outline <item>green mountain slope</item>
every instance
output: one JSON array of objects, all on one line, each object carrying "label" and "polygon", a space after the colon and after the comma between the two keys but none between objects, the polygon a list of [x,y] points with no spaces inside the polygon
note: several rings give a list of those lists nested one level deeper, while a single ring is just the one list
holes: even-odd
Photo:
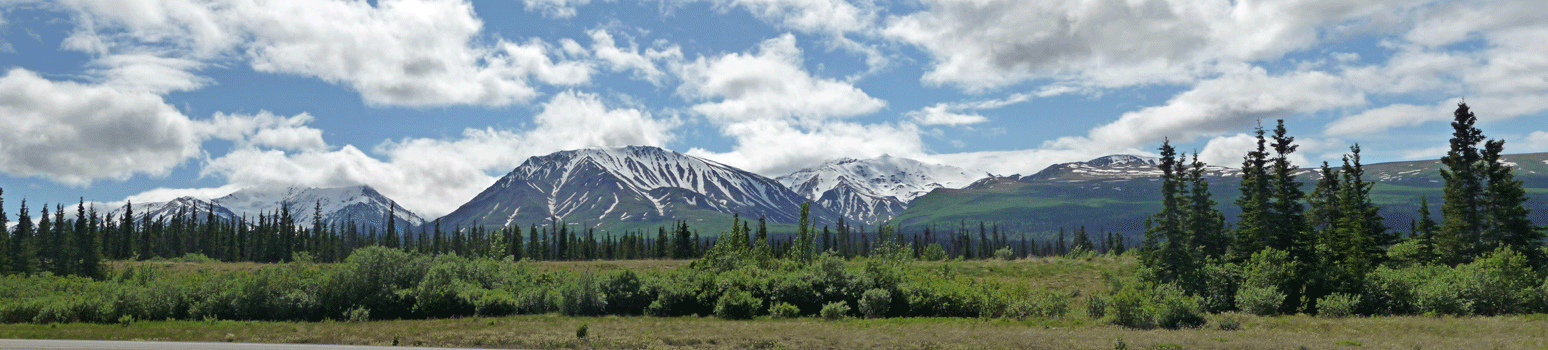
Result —
[{"label": "green mountain slope", "polygon": [[[965,225],[975,227],[980,221],[997,225],[1003,230],[1028,237],[1045,238],[1055,235],[1061,228],[1070,229],[1083,226],[1092,231],[1100,229],[1125,233],[1134,243],[1143,231],[1145,219],[1149,214],[1159,210],[1159,172],[1150,163],[1136,162],[1113,164],[1104,157],[1092,161],[1056,165],[1035,175],[1017,178],[1001,177],[986,179],[963,189],[938,189],[918,199],[903,213],[891,222],[906,232],[916,232],[932,226],[936,231],[957,229]],[[1375,182],[1373,196],[1391,228],[1407,232],[1411,220],[1416,218],[1420,199],[1427,198],[1431,201],[1432,216],[1438,220],[1443,182],[1440,177],[1438,160],[1366,164],[1366,180]],[[1532,210],[1531,218],[1539,225],[1548,224],[1548,153],[1505,155],[1504,160],[1512,163],[1516,179],[1524,181],[1529,197],[1527,204]],[[1231,203],[1240,195],[1238,171],[1226,168],[1212,168],[1209,172],[1212,193],[1230,222],[1240,210]],[[1304,191],[1310,191],[1317,178],[1315,173],[1305,170],[1301,175]]]}]

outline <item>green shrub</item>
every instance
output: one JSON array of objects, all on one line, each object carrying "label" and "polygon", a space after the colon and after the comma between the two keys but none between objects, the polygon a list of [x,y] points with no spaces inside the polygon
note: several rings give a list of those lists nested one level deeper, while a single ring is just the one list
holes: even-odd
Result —
[{"label": "green shrub", "polygon": [[1195,328],[1203,325],[1206,321],[1200,306],[1200,298],[1186,295],[1178,286],[1169,283],[1156,287],[1152,293],[1156,320],[1156,324],[1166,329]]},{"label": "green shrub", "polygon": [[800,310],[793,304],[782,302],[776,302],[770,306],[769,313],[771,317],[776,319],[795,318],[800,316]]},{"label": "green shrub", "polygon": [[1102,319],[1105,315],[1105,311],[1110,305],[1110,301],[1107,297],[1099,295],[1088,295],[1086,298],[1086,312],[1088,317],[1094,320]]},{"label": "green shrub", "polygon": [[363,307],[356,307],[356,308],[349,310],[345,315],[347,322],[365,322],[370,321],[370,310]]},{"label": "green shrub", "polygon": [[1005,313],[1007,317],[1022,319],[1034,317],[1051,318],[1064,316],[1068,313],[1069,305],[1069,297],[1066,293],[1056,292],[1045,289],[1010,304]]},{"label": "green shrub", "polygon": [[1111,297],[1105,310],[1103,320],[1107,323],[1131,328],[1146,329],[1154,326],[1154,312],[1149,293],[1151,288],[1142,288],[1141,283],[1135,282],[1123,283]]},{"label": "green shrub", "polygon": [[651,301],[651,295],[644,290],[643,285],[637,273],[628,269],[608,274],[601,283],[602,293],[607,303],[607,314],[633,315],[642,314]]},{"label": "green shrub", "polygon": [[1276,315],[1286,296],[1284,293],[1279,292],[1278,287],[1273,285],[1264,287],[1244,287],[1239,290],[1235,297],[1238,309],[1249,314],[1260,315]]},{"label": "green shrub", "polygon": [[937,243],[933,243],[929,245],[921,252],[920,259],[926,261],[942,261],[947,259],[948,257],[947,253],[941,245]]},{"label": "green shrub", "polygon": [[993,252],[994,258],[999,260],[1006,261],[1013,260],[1015,256],[1013,250],[1008,247],[1004,247],[997,250]]},{"label": "green shrub", "polygon": [[834,302],[823,305],[820,313],[823,318],[827,320],[837,320],[843,318],[849,312],[850,308],[845,302]]},{"label": "green shrub", "polygon": [[1462,297],[1471,301],[1471,312],[1480,315],[1494,315],[1520,313],[1527,311],[1532,294],[1536,292],[1539,275],[1532,270],[1532,265],[1525,256],[1512,250],[1508,247],[1503,247],[1488,255],[1456,268],[1458,286],[1462,288]]},{"label": "green shrub", "polygon": [[1235,331],[1241,329],[1241,321],[1238,317],[1232,316],[1222,316],[1217,322],[1218,329],[1225,331]]},{"label": "green shrub", "polygon": [[891,293],[887,290],[883,289],[871,289],[864,292],[859,302],[859,310],[868,318],[879,318],[886,317],[891,305],[892,301]]},{"label": "green shrub", "polygon": [[722,319],[736,320],[749,319],[753,318],[759,311],[762,306],[762,300],[754,297],[751,293],[737,289],[732,289],[720,297],[715,306],[715,314]]},{"label": "green shrub", "polygon": [[584,274],[565,282],[560,288],[560,301],[558,306],[560,313],[573,316],[593,316],[603,314],[607,307],[607,302],[599,288],[595,279],[591,274]]},{"label": "green shrub", "polygon": [[1343,293],[1334,293],[1319,299],[1317,305],[1318,311],[1318,315],[1323,317],[1340,318],[1347,317],[1353,315],[1356,307],[1360,304],[1361,296]]},{"label": "green shrub", "polygon": [[1220,312],[1237,310],[1235,296],[1239,288],[1239,284],[1242,280],[1242,268],[1238,265],[1229,262],[1221,264],[1214,263],[1206,264],[1201,270],[1203,288],[1199,295],[1202,299],[1201,305],[1206,312]]},{"label": "green shrub", "polygon": [[588,325],[583,323],[577,327],[576,334],[576,338],[586,338],[589,333],[589,329]]},{"label": "green shrub", "polygon": [[1464,299],[1462,293],[1463,287],[1459,285],[1454,273],[1446,273],[1424,282],[1417,287],[1414,293],[1415,297],[1415,307],[1418,312],[1428,314],[1466,315],[1471,314],[1472,300]]}]

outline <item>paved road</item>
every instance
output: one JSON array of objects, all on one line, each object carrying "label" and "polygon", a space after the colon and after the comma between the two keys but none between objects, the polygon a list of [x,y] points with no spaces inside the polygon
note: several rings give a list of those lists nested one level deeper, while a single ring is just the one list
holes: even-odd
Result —
[{"label": "paved road", "polygon": [[224,343],[170,342],[57,340],[26,340],[0,339],[0,350],[148,350],[152,349],[165,350],[294,350],[311,349],[334,350],[402,350],[406,349],[437,350],[446,350],[444,348],[394,347],[293,344]]}]

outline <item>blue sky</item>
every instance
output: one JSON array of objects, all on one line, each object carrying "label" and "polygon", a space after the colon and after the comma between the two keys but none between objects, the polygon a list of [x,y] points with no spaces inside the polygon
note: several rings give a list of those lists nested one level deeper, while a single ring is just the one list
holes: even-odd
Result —
[{"label": "blue sky", "polygon": [[1352,143],[1361,143],[1367,162],[1435,158],[1444,152],[1451,109],[1465,96],[1488,137],[1506,139],[1509,153],[1548,152],[1548,12],[1531,1],[1073,1],[980,0],[976,1],[711,0],[705,1],[463,0],[0,0],[0,139],[0,182],[13,213],[17,202],[159,201],[181,196],[217,197],[244,187],[369,185],[429,218],[449,212],[529,157],[574,148],[654,144],[774,177],[838,157],[868,158],[888,154],[1002,174],[1032,173],[1048,165],[1119,153],[1151,154],[1165,137],[1214,164],[1237,165],[1258,120],[1285,119],[1303,147],[1295,160],[1304,165],[1336,160]]}]

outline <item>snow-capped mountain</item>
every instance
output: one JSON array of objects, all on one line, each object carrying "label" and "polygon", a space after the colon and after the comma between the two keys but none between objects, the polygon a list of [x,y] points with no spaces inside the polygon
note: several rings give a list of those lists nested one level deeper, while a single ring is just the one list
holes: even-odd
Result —
[{"label": "snow-capped mountain", "polygon": [[[243,189],[223,197],[211,200],[188,197],[183,197],[167,202],[131,203],[134,217],[137,221],[142,220],[148,215],[152,220],[173,218],[178,215],[194,215],[194,220],[205,221],[211,210],[222,220],[240,219],[245,217],[250,221],[256,220],[259,215],[277,215],[283,207],[287,206],[295,225],[309,228],[313,222],[314,209],[319,203],[324,223],[343,225],[352,222],[363,227],[386,228],[384,219],[389,211],[389,205],[397,204],[368,186],[352,186],[335,188],[313,188],[295,187],[283,188]],[[418,215],[398,206],[394,212],[399,227],[406,228],[425,223]],[[121,217],[127,208],[121,207],[109,213],[116,218]]]},{"label": "snow-capped mountain", "polygon": [[[1156,158],[1134,155],[1109,155],[1083,162],[1075,162],[1056,164],[1048,167],[1032,175],[1019,177],[1020,181],[1030,182],[1059,181],[1073,182],[1078,181],[1146,179],[1158,179],[1162,173],[1158,166],[1160,159]],[[1241,174],[1238,169],[1212,165],[1206,165],[1205,175],[1215,177],[1235,176]]]},{"label": "snow-capped mountain", "polygon": [[386,227],[384,219],[391,211],[398,221],[397,225],[404,228],[423,224],[425,220],[368,186],[356,186],[328,188],[287,187],[283,188],[247,188],[213,200],[215,204],[226,208],[236,215],[254,217],[262,213],[272,214],[287,206],[291,216],[298,225],[312,226],[315,208],[320,208],[323,222],[341,225],[351,222],[364,226]]},{"label": "snow-capped mountain", "polygon": [[913,200],[939,188],[961,188],[975,181],[990,176],[986,173],[947,165],[929,164],[910,159],[884,155],[878,158],[864,159],[843,158],[777,178],[780,183],[811,200],[825,207],[838,212],[849,220],[872,224],[890,219],[904,211]]},{"label": "snow-capped mountain", "polygon": [[121,219],[126,210],[132,210],[131,214],[136,223],[148,217],[152,220],[169,220],[179,215],[191,216],[195,220],[202,222],[208,219],[208,215],[212,210],[218,219],[229,220],[239,217],[227,208],[218,204],[212,205],[212,201],[185,196],[169,201],[163,202],[129,203],[108,213],[115,220]]},{"label": "snow-capped mountain", "polygon": [[[712,161],[654,147],[632,146],[620,148],[571,150],[531,158],[465,204],[441,219],[440,225],[467,227],[475,226],[498,227],[544,224],[555,218],[571,223],[593,226],[622,223],[654,224],[680,220],[698,221],[708,218],[723,218],[734,213],[752,221],[762,216],[775,223],[794,223],[798,221],[799,205],[807,200],[771,179]],[[837,216],[815,204],[811,213],[815,222],[832,222]]]}]

